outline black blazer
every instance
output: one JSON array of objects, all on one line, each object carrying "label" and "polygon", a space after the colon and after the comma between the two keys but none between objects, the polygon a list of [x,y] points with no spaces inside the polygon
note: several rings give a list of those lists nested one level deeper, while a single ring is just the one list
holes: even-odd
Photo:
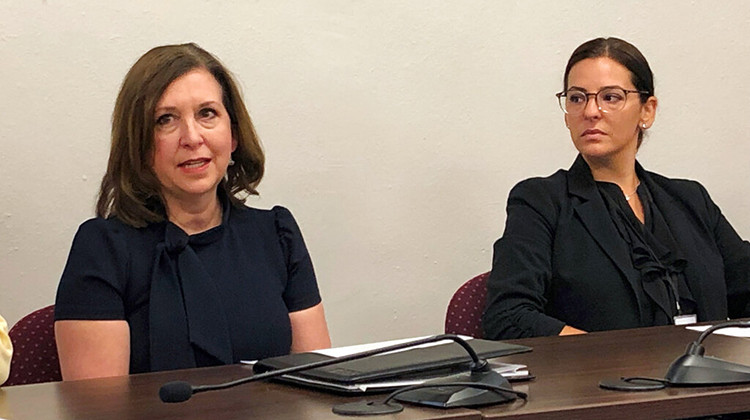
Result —
[{"label": "black blazer", "polygon": [[[640,272],[633,267],[629,246],[618,233],[587,164],[580,155],[568,171],[560,170],[547,178],[533,178],[520,182],[511,190],[508,201],[506,226],[503,236],[495,243],[492,273],[488,282],[487,306],[483,318],[485,337],[495,339],[555,335],[566,325],[589,331],[653,326],[654,307],[645,294],[640,283]],[[697,304],[698,321],[711,321],[750,315],[750,243],[741,239],[700,184],[694,181],[671,179],[646,171],[636,162],[638,175],[649,190],[687,264],[684,271],[686,282]]]}]

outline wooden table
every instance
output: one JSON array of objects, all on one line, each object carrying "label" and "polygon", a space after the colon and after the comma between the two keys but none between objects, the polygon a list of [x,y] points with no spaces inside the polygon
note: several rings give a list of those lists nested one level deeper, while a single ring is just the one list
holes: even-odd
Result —
[{"label": "wooden table", "polygon": [[[328,394],[281,384],[261,382],[242,385],[231,389],[195,394],[188,402],[168,404],[161,402],[158,396],[158,390],[166,381],[185,380],[193,384],[209,384],[235,380],[252,374],[251,367],[240,365],[230,365],[221,367],[143,374],[99,379],[17,386],[0,388],[0,417],[12,420],[75,419],[130,420],[153,419],[280,419],[311,419],[346,418],[332,413],[332,406],[343,402],[356,401],[357,398]],[[478,411],[469,409],[445,410],[406,406],[402,413],[376,418],[401,420],[438,419],[471,420],[482,418]],[[378,401],[384,397],[375,395],[371,400]]]},{"label": "wooden table", "polygon": [[[405,411],[398,414],[373,417],[379,419],[473,419],[488,418],[555,419],[636,419],[683,418],[725,413],[750,411],[750,385],[713,387],[675,388],[649,392],[616,392],[598,388],[599,380],[610,377],[631,376],[663,377],[669,364],[684,351],[688,343],[697,338],[698,334],[680,327],[658,327],[643,329],[606,332],[578,336],[537,338],[509,341],[534,347],[533,352],[508,356],[497,360],[527,364],[537,379],[531,382],[516,384],[515,388],[529,393],[529,401],[518,400],[509,404],[471,409],[441,410],[405,405]],[[165,404],[158,399],[158,389],[163,383],[174,380],[185,380],[194,384],[209,384],[233,380],[251,374],[251,368],[239,365],[156,373],[101,379],[0,388],[0,418],[41,420],[48,419],[309,419],[347,418],[331,413],[332,405],[361,399],[330,394],[274,383],[253,383],[226,390],[198,394],[185,403]],[[750,365],[750,340],[713,335],[705,342],[707,354]],[[384,397],[376,395],[367,399],[377,401]]]},{"label": "wooden table", "polygon": [[[728,413],[750,412],[750,385],[678,388],[674,387],[656,391],[642,392],[620,392],[598,388],[600,379],[627,376],[642,376],[663,378],[671,362],[684,353],[688,344],[701,334],[675,326],[669,326],[596,333],[577,336],[536,338],[509,341],[534,347],[533,352],[505,357],[498,360],[527,364],[538,379],[516,388],[529,393],[528,402],[518,400],[510,404],[481,408],[483,417],[491,419],[510,418],[544,420],[549,419],[668,419],[694,417]],[[708,355],[743,364],[750,365],[750,340],[713,334],[703,343]]]}]

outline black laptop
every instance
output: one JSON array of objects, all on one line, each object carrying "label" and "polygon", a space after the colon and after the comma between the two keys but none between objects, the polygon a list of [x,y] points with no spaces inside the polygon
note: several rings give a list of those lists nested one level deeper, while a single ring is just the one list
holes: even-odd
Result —
[{"label": "black laptop", "polygon": [[[303,371],[281,377],[279,380],[329,390],[347,393],[380,392],[388,391],[402,386],[397,382],[437,377],[468,370],[471,359],[466,350],[456,343],[448,343],[426,347],[422,347],[384,354]],[[312,352],[307,352],[269,358],[258,361],[253,368],[256,374],[331,359],[333,357]],[[478,339],[472,339],[468,342],[482,360],[531,351],[531,347],[501,342]],[[394,382],[393,386],[385,385]]]}]

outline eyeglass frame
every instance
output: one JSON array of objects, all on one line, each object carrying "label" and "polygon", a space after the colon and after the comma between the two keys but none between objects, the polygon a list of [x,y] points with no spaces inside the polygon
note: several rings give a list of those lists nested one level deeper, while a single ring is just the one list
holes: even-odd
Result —
[{"label": "eyeglass frame", "polygon": [[571,115],[566,109],[562,102],[562,98],[567,97],[569,92],[573,90],[586,96],[586,102],[581,109],[581,114],[588,104],[590,96],[594,96],[596,105],[598,110],[604,113],[608,113],[613,111],[608,111],[602,108],[598,100],[598,96],[600,93],[609,89],[618,89],[626,93],[623,102],[622,108],[615,110],[615,112],[620,110],[624,107],[627,100],[627,95],[631,93],[646,94],[650,94],[650,91],[632,90],[627,89],[617,86],[609,86],[603,88],[596,92],[589,92],[582,90],[571,88],[565,91],[558,92],[554,95],[558,98],[558,104],[562,111],[567,115]]}]

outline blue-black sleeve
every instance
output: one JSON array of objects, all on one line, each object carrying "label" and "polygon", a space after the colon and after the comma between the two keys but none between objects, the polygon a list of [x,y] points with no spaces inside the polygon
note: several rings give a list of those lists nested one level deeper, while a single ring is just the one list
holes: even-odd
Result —
[{"label": "blue-black sleeve", "polygon": [[702,195],[713,231],[714,238],[723,260],[727,294],[728,309],[730,318],[741,318],[750,316],[750,242],[743,240],[727,220],[719,208],[711,198],[705,188],[701,185],[696,183]]},{"label": "blue-black sleeve", "polygon": [[566,323],[545,314],[546,296],[553,280],[552,251],[559,208],[550,189],[552,184],[540,179],[528,179],[517,184],[511,191],[508,198],[506,226],[503,235],[494,245],[493,264],[487,287],[488,291],[486,306],[483,316],[483,327],[486,338],[495,340],[528,337],[557,335]]},{"label": "blue-black sleeve", "polygon": [[312,307],[320,303],[321,299],[312,262],[298,225],[288,209],[276,205],[273,209],[275,216],[276,227],[283,253],[286,259],[287,275],[287,283],[283,295],[283,299],[289,312],[294,312]]},{"label": "blue-black sleeve", "polygon": [[100,218],[89,220],[80,226],[75,236],[57,291],[55,314],[55,320],[116,320],[125,319],[125,314],[122,293],[123,276],[128,272],[127,248],[123,233],[116,223]]}]

